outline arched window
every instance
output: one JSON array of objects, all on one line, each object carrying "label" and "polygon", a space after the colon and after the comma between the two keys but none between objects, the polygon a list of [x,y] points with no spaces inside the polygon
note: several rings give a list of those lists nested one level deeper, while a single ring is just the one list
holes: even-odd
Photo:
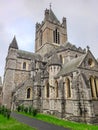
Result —
[{"label": "arched window", "polygon": [[23,65],[23,69],[26,69],[26,62],[24,62]]},{"label": "arched window", "polygon": [[56,86],[55,87],[56,92],[55,90],[56,93],[56,99],[58,96],[58,81],[56,79],[55,84]]},{"label": "arched window", "polygon": [[96,91],[97,93],[96,88],[96,82],[93,76],[91,76],[90,79],[91,92],[93,98],[96,98],[97,96],[97,94]]},{"label": "arched window", "polygon": [[56,28],[53,32],[53,42],[56,43],[60,44],[60,35],[57,29]]},{"label": "arched window", "polygon": [[71,93],[70,82],[69,78],[66,78],[66,86],[67,94],[67,98],[70,98],[71,97]]},{"label": "arched window", "polygon": [[88,64],[90,67],[94,67],[94,62],[92,58],[89,58],[88,60]]},{"label": "arched window", "polygon": [[48,99],[49,95],[49,81],[46,85],[46,96]]},{"label": "arched window", "polygon": [[27,90],[27,99],[30,98],[31,94],[31,89],[29,87]]},{"label": "arched window", "polygon": [[41,88],[39,88],[39,97],[41,97]]}]

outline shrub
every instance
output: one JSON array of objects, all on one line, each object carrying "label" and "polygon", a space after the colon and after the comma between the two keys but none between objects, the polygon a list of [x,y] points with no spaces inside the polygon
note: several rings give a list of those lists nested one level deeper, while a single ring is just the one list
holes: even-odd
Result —
[{"label": "shrub", "polygon": [[33,110],[32,106],[29,106],[29,110],[28,111],[30,115],[32,112],[32,108]]},{"label": "shrub", "polygon": [[19,106],[22,108],[20,108],[23,113],[24,109],[24,105]]},{"label": "shrub", "polygon": [[5,118],[7,114],[7,108],[4,107],[3,114]]},{"label": "shrub", "polygon": [[11,111],[12,110],[8,109],[7,110],[6,116],[8,120],[10,117]]},{"label": "shrub", "polygon": [[28,111],[28,107],[25,107],[24,110],[25,113],[29,112]]},{"label": "shrub", "polygon": [[17,109],[18,112],[20,112],[21,108],[21,106],[18,106]]},{"label": "shrub", "polygon": [[1,114],[5,116],[6,110],[5,106],[3,105],[1,108]]},{"label": "shrub", "polygon": [[2,114],[5,118],[6,116],[8,120],[10,118],[11,110],[6,108],[5,106],[0,106],[0,114]]},{"label": "shrub", "polygon": [[0,115],[2,111],[2,107],[0,105]]},{"label": "shrub", "polygon": [[33,113],[32,111],[33,116],[36,116],[38,112],[37,109],[33,109]]},{"label": "shrub", "polygon": [[26,107],[23,105],[19,106],[18,105],[17,110],[18,112],[23,111],[26,113],[27,113],[31,115],[36,116],[38,113],[37,109],[33,108],[32,106]]}]

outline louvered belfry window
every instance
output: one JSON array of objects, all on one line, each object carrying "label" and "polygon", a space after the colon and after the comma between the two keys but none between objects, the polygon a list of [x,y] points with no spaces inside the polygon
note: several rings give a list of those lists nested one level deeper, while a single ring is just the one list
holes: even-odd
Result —
[{"label": "louvered belfry window", "polygon": [[60,33],[59,35],[58,29],[55,29],[53,32],[53,42],[59,44],[60,44]]}]

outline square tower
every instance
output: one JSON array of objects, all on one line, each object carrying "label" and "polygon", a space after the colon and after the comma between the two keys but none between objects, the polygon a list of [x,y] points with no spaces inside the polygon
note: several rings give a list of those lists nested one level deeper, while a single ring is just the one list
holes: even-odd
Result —
[{"label": "square tower", "polygon": [[44,22],[43,20],[41,24],[37,23],[36,24],[36,31],[35,46],[35,52],[41,54],[41,55],[43,54],[44,55],[49,52],[49,51],[55,47],[57,47],[63,44],[67,41],[67,31],[66,22],[66,18],[63,17],[62,22],[61,24],[60,22],[57,18],[53,12],[51,8],[48,10],[47,8],[45,11]]}]

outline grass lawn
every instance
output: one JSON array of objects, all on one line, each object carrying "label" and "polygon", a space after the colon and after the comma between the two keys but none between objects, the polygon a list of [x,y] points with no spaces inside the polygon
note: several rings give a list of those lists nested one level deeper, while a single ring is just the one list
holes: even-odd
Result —
[{"label": "grass lawn", "polygon": [[[32,118],[34,118],[45,121],[46,122],[51,123],[56,125],[65,127],[66,128],[71,128],[71,130],[98,130],[98,125],[90,125],[79,123],[72,122],[59,119],[53,116],[49,115],[41,114],[39,114],[35,117]],[[28,114],[26,114],[22,112],[20,113],[23,114],[27,116],[32,117],[32,116]]]},{"label": "grass lawn", "polygon": [[19,122],[14,119],[10,118],[9,120],[3,116],[1,114],[0,117],[0,130],[37,130],[33,128]]}]

